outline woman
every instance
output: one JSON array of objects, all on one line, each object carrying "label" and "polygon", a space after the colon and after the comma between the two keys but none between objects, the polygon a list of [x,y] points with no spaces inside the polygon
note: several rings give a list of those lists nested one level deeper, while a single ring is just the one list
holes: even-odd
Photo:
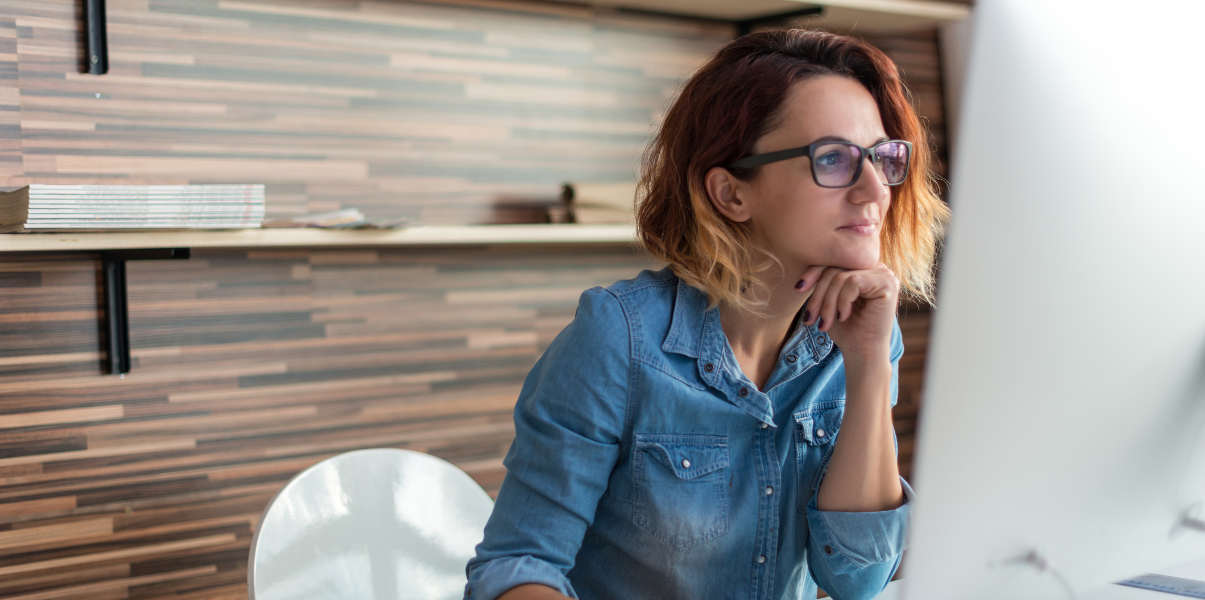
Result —
[{"label": "woman", "polygon": [[820,32],[793,30],[749,34],[731,42],[685,84],[645,157],[637,228],[646,247],[669,266],[583,293],[574,319],[555,339],[525,380],[515,411],[516,437],[504,461],[508,471],[475,558],[467,565],[466,598],[516,600],[546,598],[815,598],[817,585],[839,600],[871,598],[892,578],[902,555],[912,491],[898,472],[891,408],[896,403],[899,360],[904,350],[895,312],[900,291],[932,303],[932,260],[949,212],[934,192],[926,137],[890,58],[862,41]]}]

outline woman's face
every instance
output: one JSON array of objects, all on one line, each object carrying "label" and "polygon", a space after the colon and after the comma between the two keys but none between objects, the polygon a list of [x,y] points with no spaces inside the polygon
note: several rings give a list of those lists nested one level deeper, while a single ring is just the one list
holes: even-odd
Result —
[{"label": "woman's face", "polygon": [[[880,176],[865,157],[858,181],[846,188],[826,188],[818,186],[812,178],[810,158],[803,156],[763,165],[753,179],[741,186],[755,236],[759,243],[781,260],[788,269],[817,265],[856,269],[872,268],[879,263],[881,225],[891,203],[890,188],[880,181]],[[795,84],[784,101],[778,126],[755,142],[753,153],[762,153],[807,145],[828,135],[868,147],[887,138],[876,103],[868,90],[855,80],[843,76],[825,75],[810,78]],[[868,235],[841,227],[864,218],[878,223]]]}]

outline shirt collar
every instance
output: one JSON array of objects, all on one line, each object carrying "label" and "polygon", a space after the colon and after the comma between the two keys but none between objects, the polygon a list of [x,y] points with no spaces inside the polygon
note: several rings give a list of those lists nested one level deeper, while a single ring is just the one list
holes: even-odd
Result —
[{"label": "shirt collar", "polygon": [[[717,306],[707,310],[707,298],[705,293],[690,285],[676,276],[677,284],[670,326],[662,345],[662,351],[677,353],[694,358],[715,357],[721,354],[715,344],[724,340]],[[833,342],[827,334],[818,330],[815,325],[803,325],[801,311],[792,325],[792,334],[784,345],[783,355],[794,354],[798,355],[806,349],[816,362],[823,360],[833,348]]]}]

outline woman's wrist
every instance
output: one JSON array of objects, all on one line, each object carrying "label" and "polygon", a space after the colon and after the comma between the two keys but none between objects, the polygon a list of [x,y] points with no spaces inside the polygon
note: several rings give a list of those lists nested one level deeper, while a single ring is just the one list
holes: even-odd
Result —
[{"label": "woman's wrist", "polygon": [[862,370],[874,368],[880,368],[884,366],[889,369],[891,368],[890,351],[890,346],[882,346],[881,348],[865,349],[850,353],[842,350],[843,358],[847,374],[852,370]]}]

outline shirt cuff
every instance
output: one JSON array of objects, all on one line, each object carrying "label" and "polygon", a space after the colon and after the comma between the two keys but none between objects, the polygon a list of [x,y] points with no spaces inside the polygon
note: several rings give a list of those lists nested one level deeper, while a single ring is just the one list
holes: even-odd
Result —
[{"label": "shirt cuff", "polygon": [[496,558],[476,566],[469,575],[465,590],[464,600],[494,600],[513,587],[524,584],[541,584],[555,589],[562,594],[572,598],[578,597],[568,580],[559,569],[551,564],[528,555],[523,556]]},{"label": "shirt cuff", "polygon": [[821,510],[817,508],[818,494],[813,494],[807,506],[807,515],[814,551],[824,552],[823,559],[831,562],[834,573],[842,573],[863,568],[873,564],[895,562],[906,547],[907,529],[914,492],[902,475],[900,480],[905,496],[904,502],[894,509],[882,511],[848,512]]}]

